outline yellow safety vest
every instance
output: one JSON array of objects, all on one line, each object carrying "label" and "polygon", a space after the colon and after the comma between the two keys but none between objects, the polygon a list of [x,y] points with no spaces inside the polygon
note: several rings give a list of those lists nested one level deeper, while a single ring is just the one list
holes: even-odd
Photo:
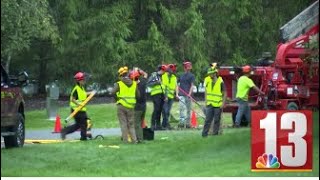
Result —
[{"label": "yellow safety vest", "polygon": [[164,90],[168,92],[167,95],[169,99],[173,99],[174,98],[174,94],[176,87],[177,79],[175,75],[173,74],[172,73],[170,78],[169,80],[169,75],[168,73],[164,73],[162,76],[162,81],[165,88]]},{"label": "yellow safety vest", "polygon": [[134,107],[136,103],[136,92],[137,84],[134,80],[133,83],[129,88],[125,83],[121,82],[123,81],[118,81],[119,89],[121,89],[117,92],[116,96],[117,94],[118,99],[116,103],[119,104],[120,104],[127,108],[134,108]]},{"label": "yellow safety vest", "polygon": [[164,92],[164,86],[162,81],[161,84],[153,85],[155,86],[150,87],[150,95],[153,96],[159,94],[163,94]]},{"label": "yellow safety vest", "polygon": [[[73,109],[75,109],[79,106],[73,102],[72,103],[73,94],[76,90],[77,91],[78,97],[77,101],[79,102],[77,103],[82,103],[87,97],[86,91],[85,90],[83,86],[76,85],[73,89],[70,96],[70,107]],[[86,111],[86,107],[84,105],[83,108],[79,111]]]},{"label": "yellow safety vest", "polygon": [[221,77],[218,77],[218,78],[215,83],[213,87],[212,86],[212,80],[211,78],[207,80],[206,88],[207,98],[207,104],[205,105],[212,105],[214,107],[221,107],[222,105],[222,99],[221,84],[223,81]]}]

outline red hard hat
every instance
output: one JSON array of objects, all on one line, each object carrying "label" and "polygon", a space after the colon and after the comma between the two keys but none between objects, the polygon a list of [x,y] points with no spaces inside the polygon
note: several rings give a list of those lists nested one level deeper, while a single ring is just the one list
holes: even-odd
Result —
[{"label": "red hard hat", "polygon": [[188,61],[184,61],[186,62],[183,62],[184,68],[188,69],[192,69],[192,63]]},{"label": "red hard hat", "polygon": [[166,71],[167,67],[167,65],[163,64],[158,66],[158,70]]},{"label": "red hard hat", "polygon": [[174,72],[176,72],[176,69],[177,65],[175,64],[169,64],[169,68]]},{"label": "red hard hat", "polygon": [[77,82],[78,81],[84,80],[85,75],[83,74],[85,73],[79,72],[75,74],[74,78]]},{"label": "red hard hat", "polygon": [[244,66],[242,68],[243,73],[249,73],[251,71],[251,67],[248,65]]},{"label": "red hard hat", "polygon": [[135,80],[137,80],[138,79],[140,75],[139,71],[134,70],[132,71],[131,71],[129,75],[130,79]]}]

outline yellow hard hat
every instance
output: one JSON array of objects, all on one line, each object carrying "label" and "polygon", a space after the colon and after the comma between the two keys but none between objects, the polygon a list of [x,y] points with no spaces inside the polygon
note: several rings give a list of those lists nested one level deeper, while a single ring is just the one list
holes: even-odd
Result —
[{"label": "yellow hard hat", "polygon": [[118,71],[118,73],[120,76],[126,73],[128,73],[128,67],[126,66],[122,67],[120,67]]},{"label": "yellow hard hat", "polygon": [[218,63],[214,62],[209,65],[213,68],[217,68],[217,64]]},{"label": "yellow hard hat", "polygon": [[215,68],[212,67],[208,68],[207,74],[209,75],[210,74],[217,73],[219,71]]}]

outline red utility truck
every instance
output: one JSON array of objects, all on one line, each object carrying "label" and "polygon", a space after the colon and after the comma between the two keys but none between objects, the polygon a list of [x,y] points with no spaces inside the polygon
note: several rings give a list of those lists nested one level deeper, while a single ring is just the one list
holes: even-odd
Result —
[{"label": "red utility truck", "polygon": [[[310,6],[285,25],[280,29],[281,41],[278,46],[274,61],[270,61],[271,54],[265,53],[262,59],[258,62],[258,66],[253,66],[252,74],[250,77],[254,82],[265,94],[265,96],[258,96],[256,92],[252,90],[249,94],[249,102],[251,109],[295,110],[302,109],[319,109],[319,51],[318,47],[319,17],[319,1],[317,1]],[[226,87],[228,100],[223,112],[232,112],[234,117],[237,111],[237,103],[234,101],[237,89],[237,80],[241,75],[241,69],[236,67],[229,67],[223,66],[219,68],[219,74],[223,79]],[[316,47],[311,46],[316,44]]]}]

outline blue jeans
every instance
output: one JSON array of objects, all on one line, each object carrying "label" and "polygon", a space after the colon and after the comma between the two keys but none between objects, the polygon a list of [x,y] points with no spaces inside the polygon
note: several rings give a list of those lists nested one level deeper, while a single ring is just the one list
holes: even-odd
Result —
[{"label": "blue jeans", "polygon": [[179,96],[179,100],[180,114],[180,124],[183,124],[190,125],[190,121],[191,107],[191,101],[189,97],[185,96]]},{"label": "blue jeans", "polygon": [[170,126],[169,123],[170,112],[172,107],[173,101],[173,99],[168,99],[168,100],[164,102],[162,114],[163,118],[162,125],[163,128],[168,128]]},{"label": "blue jeans", "polygon": [[235,124],[236,125],[240,125],[242,117],[245,116],[245,118],[248,123],[249,124],[251,120],[251,111],[248,101],[245,101],[241,99],[237,98],[238,106],[238,110],[236,115]]}]

